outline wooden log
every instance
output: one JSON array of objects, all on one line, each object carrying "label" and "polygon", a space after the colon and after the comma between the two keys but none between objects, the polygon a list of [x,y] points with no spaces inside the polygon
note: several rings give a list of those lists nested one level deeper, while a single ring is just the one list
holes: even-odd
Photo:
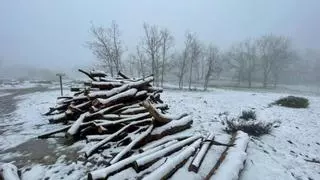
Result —
[{"label": "wooden log", "polygon": [[135,160],[154,152],[148,151],[145,152],[137,154],[135,154],[125,159],[121,160],[116,163],[110,165],[105,168],[104,168],[89,172],[88,175],[88,180],[105,179],[106,179],[111,175],[115,173],[120,171],[128,166],[135,161]]},{"label": "wooden log", "polygon": [[100,123],[95,123],[96,126],[105,126],[105,127],[118,124],[125,123],[133,121],[135,121],[148,118],[149,116],[150,118],[150,114],[148,113],[140,113],[142,114],[133,115],[130,117],[119,120],[111,121],[107,121]]},{"label": "wooden log", "polygon": [[78,69],[78,71],[84,74],[94,81],[97,81],[97,79],[92,76],[90,76],[92,75],[87,72],[81,69]]},{"label": "wooden log", "polygon": [[20,174],[17,167],[14,165],[10,163],[2,163],[4,164],[0,164],[0,179],[3,180],[20,180],[19,174]]},{"label": "wooden log", "polygon": [[134,169],[138,172],[141,170],[145,169],[145,167],[149,167],[151,164],[160,159],[172,153],[177,151],[183,147],[189,144],[190,144],[200,138],[201,138],[201,135],[195,135],[197,136],[193,136],[178,142],[170,146],[156,152],[143,157],[138,159],[134,162]]},{"label": "wooden log", "polygon": [[181,140],[191,137],[191,135],[169,135],[171,136],[166,136],[162,138],[159,140],[153,141],[145,145],[144,147],[140,148],[139,152],[144,152],[154,148],[158,146],[173,140]]},{"label": "wooden log", "polygon": [[93,70],[94,71],[90,71],[90,75],[93,77],[106,77],[107,75],[107,73],[103,71]]},{"label": "wooden log", "polygon": [[122,77],[124,79],[131,79],[129,77],[125,75],[120,71],[118,71],[118,76]]},{"label": "wooden log", "polygon": [[156,109],[156,107],[155,107],[148,101],[143,101],[142,103],[143,107],[145,107],[155,120],[160,123],[167,123],[173,120],[174,119],[181,119],[183,117],[187,116],[187,114],[183,114],[179,116],[173,117],[175,116],[170,116],[172,117],[163,114]]},{"label": "wooden log", "polygon": [[120,82],[105,82],[95,81],[91,81],[93,82],[86,83],[84,84],[91,87],[92,88],[99,88],[101,90],[109,90],[116,87],[119,87],[124,84]]},{"label": "wooden log", "polygon": [[[124,109],[124,110],[119,113],[121,114],[135,114],[144,112],[148,112],[148,111],[145,107],[141,106],[141,107],[130,108]],[[157,109],[163,110],[168,109],[168,105],[166,104],[155,104],[157,105],[152,105]]]},{"label": "wooden log", "polygon": [[234,141],[235,145],[231,147],[227,147],[225,151],[224,151],[214,167],[205,178],[206,180],[213,179],[238,179],[240,171],[243,169],[244,165],[247,155],[246,151],[249,140],[249,135],[241,131],[237,131],[232,137],[229,143],[229,144],[233,144]]},{"label": "wooden log", "polygon": [[129,98],[135,96],[136,92],[137,94],[137,89],[133,88],[131,89],[130,89],[115,95],[110,97],[106,99],[97,98],[93,103],[94,106],[98,106],[100,104],[107,106],[113,104],[120,103],[120,102]]},{"label": "wooden log", "polygon": [[201,167],[202,162],[210,147],[212,143],[210,142],[213,141],[214,137],[214,135],[213,134],[209,134],[208,138],[206,139],[210,141],[204,141],[206,142],[202,143],[201,147],[197,154],[196,154],[194,158],[189,166],[188,170],[191,171],[195,172],[196,173],[198,172],[200,165]]},{"label": "wooden log", "polygon": [[145,180],[163,179],[167,179],[173,175],[176,171],[178,169],[184,165],[184,164],[187,160],[196,150],[199,147],[201,143],[201,139],[199,139],[197,140],[177,155],[168,159],[167,160],[165,163],[142,179]]},{"label": "wooden log", "polygon": [[48,112],[44,114],[46,116],[51,115],[53,112],[58,111],[63,111],[67,109],[69,104],[59,104],[55,107],[50,108]]},{"label": "wooden log", "polygon": [[177,133],[178,132],[182,131],[191,127],[193,121],[192,120],[191,116],[188,116],[184,117],[179,120],[173,120],[166,124],[159,127],[154,128],[147,140],[149,141],[159,139],[165,136]]},{"label": "wooden log", "polygon": [[148,77],[144,79],[143,79],[133,82],[128,83],[128,84],[130,88],[135,88],[139,89],[144,87],[145,86],[146,86],[155,79],[151,76],[152,77]]},{"label": "wooden log", "polygon": [[64,122],[68,119],[71,119],[72,117],[73,112],[72,111],[68,109],[68,110],[63,113],[58,114],[54,115],[53,116],[49,118],[49,122],[52,123],[59,123]]},{"label": "wooden log", "polygon": [[97,91],[89,93],[88,96],[88,97],[92,99],[97,98],[108,98],[116,94],[118,94],[128,89],[129,89],[129,85],[127,84],[125,84],[119,87],[114,88],[110,90]]},{"label": "wooden log", "polygon": [[132,122],[129,124],[123,127],[114,133],[110,135],[109,134],[106,138],[99,142],[94,145],[85,152],[85,155],[87,158],[100,148],[102,146],[116,137],[125,131],[129,128],[135,125],[137,125],[143,123],[149,122],[149,123],[153,122],[149,119],[145,120],[139,120],[141,121]]},{"label": "wooden log", "polygon": [[[54,131],[47,132],[41,135],[40,135],[36,137],[40,139],[49,138],[51,135],[56,134],[62,132],[64,132],[68,130],[72,125],[67,125],[67,126],[53,130]],[[93,124],[92,122],[85,122],[87,123],[83,123],[82,122],[81,127],[84,127],[89,126]]]},{"label": "wooden log", "polygon": [[69,129],[66,134],[66,138],[69,139],[74,137],[80,130],[81,125],[90,113],[88,112],[81,114],[79,118],[75,121]]},{"label": "wooden log", "polygon": [[150,134],[153,128],[153,124],[151,124],[147,130],[143,132],[138,136],[127,146],[116,155],[110,162],[110,164],[113,164],[117,162],[123,158],[123,156],[124,156],[135,146],[146,137]]},{"label": "wooden log", "polygon": [[[227,154],[227,152],[229,148],[228,145],[224,151],[223,151],[218,160],[210,171],[206,176],[205,179],[208,180],[210,179],[213,174],[214,174],[221,164],[225,158]],[[236,137],[236,133],[233,133],[228,143],[229,144],[233,144],[235,141]]]}]

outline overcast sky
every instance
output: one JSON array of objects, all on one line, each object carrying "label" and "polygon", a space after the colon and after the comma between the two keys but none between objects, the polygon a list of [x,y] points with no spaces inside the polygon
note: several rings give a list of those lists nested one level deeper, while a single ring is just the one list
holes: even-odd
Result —
[{"label": "overcast sky", "polygon": [[223,48],[227,47],[234,42],[250,37],[254,37],[268,33],[290,36],[299,47],[320,49],[320,0],[189,0],[126,0],[101,1],[59,0],[23,0],[19,1],[1,0],[0,5],[0,60],[7,65],[25,64],[34,66],[59,68],[63,67],[70,68],[76,66],[87,65],[94,61],[92,54],[84,45],[91,37],[88,31],[92,22],[96,25],[108,26],[112,20],[116,20],[119,25],[122,34],[122,38],[129,51],[133,49],[143,34],[142,27],[143,22],[159,25],[161,27],[167,27],[175,37],[177,47],[182,46],[185,30],[196,32],[201,40],[207,43],[211,42]]}]

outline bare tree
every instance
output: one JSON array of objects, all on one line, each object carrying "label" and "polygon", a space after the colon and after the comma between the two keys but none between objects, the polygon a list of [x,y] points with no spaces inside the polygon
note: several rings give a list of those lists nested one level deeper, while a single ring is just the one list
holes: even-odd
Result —
[{"label": "bare tree", "polygon": [[225,54],[225,58],[227,61],[230,67],[230,68],[235,70],[238,83],[238,85],[240,85],[244,78],[245,68],[245,59],[244,54],[243,47],[241,43],[235,45],[233,45],[229,51]]},{"label": "bare tree", "polygon": [[247,39],[243,44],[244,50],[245,66],[245,70],[247,74],[248,85],[250,89],[252,85],[252,76],[256,69],[257,63],[257,52],[256,43],[253,41],[249,39]]},{"label": "bare tree", "polygon": [[174,39],[172,35],[171,36],[169,30],[165,28],[166,29],[161,30],[162,44],[162,58],[161,75],[161,85],[163,88],[164,75],[164,71],[165,73],[166,68],[167,54],[169,50],[173,45],[173,39]]},{"label": "bare tree", "polygon": [[190,47],[191,49],[192,37],[189,33],[186,33],[185,38],[186,36],[186,39],[184,43],[185,46],[182,53],[176,57],[177,65],[179,68],[178,74],[179,82],[179,88],[182,89],[183,87],[183,85],[184,77],[187,71],[188,60],[190,55],[189,56]]},{"label": "bare tree", "polygon": [[159,67],[160,69],[159,62],[159,57],[160,57],[159,53],[162,43],[162,37],[158,27],[154,25],[152,26],[151,26],[147,24],[145,22],[143,26],[145,34],[143,41],[144,48],[147,53],[150,57],[152,66],[152,74],[154,75],[155,79],[154,83],[157,85],[159,85]]},{"label": "bare tree", "polygon": [[267,87],[268,81],[270,80],[270,76],[273,75],[274,79],[274,84],[276,87],[276,85],[278,81],[280,72],[281,72],[286,65],[288,65],[293,54],[293,51],[291,51],[291,44],[288,38],[280,36],[276,36],[271,34],[272,35],[267,35],[262,37],[258,40],[259,52],[263,70],[263,87]]},{"label": "bare tree", "polygon": [[122,43],[120,39],[120,33],[119,28],[116,22],[112,21],[111,27],[107,28],[105,28],[101,26],[95,27],[97,26],[92,25],[90,31],[93,37],[93,41],[87,42],[88,47],[92,50],[93,54],[97,57],[97,59],[101,60],[106,67],[108,67],[111,76],[113,76],[115,71],[119,71],[121,68],[121,57],[123,52]]},{"label": "bare tree", "polygon": [[201,47],[200,43],[195,34],[188,33],[187,36],[191,39],[190,48],[190,54],[189,71],[189,90],[191,90],[191,86],[192,82],[194,63],[198,61],[200,57],[201,53]]},{"label": "bare tree", "polygon": [[218,53],[218,49],[212,45],[209,45],[208,50],[207,48],[206,61],[206,65],[207,69],[205,74],[204,85],[204,90],[207,90],[208,85],[210,77],[211,77],[215,70],[215,69],[218,70],[218,68],[215,68],[215,65],[217,65]]}]

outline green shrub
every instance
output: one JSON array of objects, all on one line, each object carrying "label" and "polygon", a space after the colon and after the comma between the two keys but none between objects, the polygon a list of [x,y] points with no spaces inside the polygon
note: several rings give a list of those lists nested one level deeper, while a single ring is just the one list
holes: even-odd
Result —
[{"label": "green shrub", "polygon": [[254,120],[248,120],[232,118],[233,119],[228,119],[226,118],[225,122],[224,122],[226,126],[224,130],[228,133],[233,133],[239,130],[240,130],[247,133],[248,134],[254,136],[261,136],[267,134],[269,134],[272,130],[274,123],[267,123]]},{"label": "green shrub", "polygon": [[307,108],[309,105],[309,100],[305,98],[301,97],[290,96],[286,97],[279,99],[272,104],[274,104],[287,107],[294,108]]},{"label": "green shrub", "polygon": [[256,114],[254,110],[246,110],[248,111],[244,110],[239,118],[246,120],[256,120]]}]

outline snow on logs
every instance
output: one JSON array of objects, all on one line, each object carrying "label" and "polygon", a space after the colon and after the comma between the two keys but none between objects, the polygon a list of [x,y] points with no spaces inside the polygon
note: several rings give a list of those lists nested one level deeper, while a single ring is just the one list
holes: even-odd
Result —
[{"label": "snow on logs", "polygon": [[246,151],[249,140],[249,138],[248,134],[241,131],[237,131],[232,137],[229,143],[229,144],[233,144],[234,143],[235,145],[228,148],[224,151],[216,164],[205,178],[207,180],[211,179],[228,180],[238,179],[239,174],[242,169],[244,168],[244,164],[247,157],[247,155]]},{"label": "snow on logs", "polygon": [[100,71],[93,71],[89,72],[78,70],[90,78],[91,82],[85,82],[83,87],[73,88],[74,95],[66,97],[59,97],[57,104],[54,108],[50,108],[45,115],[49,116],[49,123],[63,123],[66,125],[59,129],[51,131],[37,137],[40,138],[48,138],[58,133],[65,133],[66,138],[73,141],[85,139],[91,143],[81,151],[88,158],[95,153],[99,153],[105,151],[120,147],[112,157],[106,159],[108,166],[105,168],[93,171],[88,174],[88,179],[93,179],[106,178],[113,174],[122,170],[130,165],[139,171],[147,165],[152,164],[164,156],[168,156],[177,151],[181,150],[178,157],[174,163],[174,168],[168,171],[168,167],[173,168],[172,163],[166,164],[161,171],[164,177],[166,177],[173,173],[200,146],[203,138],[199,135],[177,135],[176,133],[183,131],[191,127],[193,121],[190,115],[184,114],[175,116],[166,114],[168,107],[160,98],[160,94],[163,90],[160,88],[152,86],[153,76],[149,76],[139,79],[132,79],[120,72],[117,78],[108,77],[107,73]]},{"label": "snow on logs", "polygon": [[0,179],[3,180],[20,180],[18,168],[14,165],[9,163],[5,163],[1,164],[0,162]]}]

